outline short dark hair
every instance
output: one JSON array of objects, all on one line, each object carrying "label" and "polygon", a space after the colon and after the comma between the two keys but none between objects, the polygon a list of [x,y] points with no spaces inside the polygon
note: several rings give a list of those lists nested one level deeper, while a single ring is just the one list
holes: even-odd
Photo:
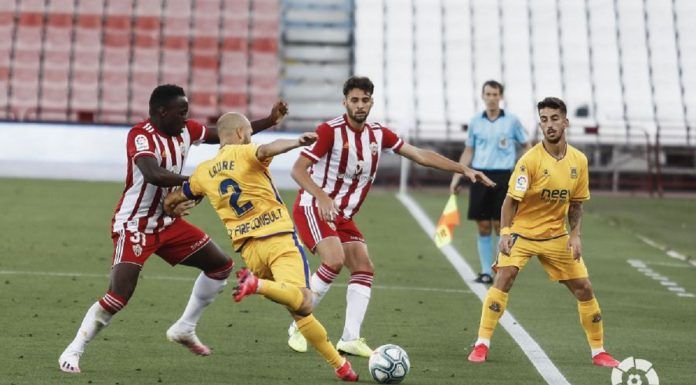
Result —
[{"label": "short dark hair", "polygon": [[351,90],[356,88],[362,90],[367,94],[372,95],[374,90],[374,85],[368,77],[352,76],[346,80],[343,87],[343,93],[346,97]]},{"label": "short dark hair", "polygon": [[171,84],[164,84],[156,87],[152,92],[149,101],[149,109],[165,106],[172,100],[182,96],[186,96],[183,88],[177,85]]},{"label": "short dark hair", "polygon": [[564,116],[567,115],[567,109],[566,105],[562,99],[555,97],[547,97],[538,103],[537,106],[538,111],[544,108],[557,109],[561,111]]},{"label": "short dark hair", "polygon": [[486,86],[487,86],[498,89],[499,90],[501,95],[505,94],[504,93],[504,85],[499,82],[495,80],[488,80],[483,84],[482,89],[482,94],[484,91]]}]

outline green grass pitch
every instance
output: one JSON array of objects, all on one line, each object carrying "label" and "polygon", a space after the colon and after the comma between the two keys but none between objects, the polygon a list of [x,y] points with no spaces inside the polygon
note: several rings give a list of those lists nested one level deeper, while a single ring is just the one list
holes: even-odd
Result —
[{"label": "green grass pitch", "polygon": [[[154,255],[146,264],[135,295],[129,304],[89,346],[81,361],[82,375],[69,375],[58,371],[57,357],[73,337],[86,309],[105,292],[112,248],[108,225],[123,184],[7,179],[0,180],[1,217],[0,231],[0,384],[316,384],[339,383],[317,353],[296,354],[286,346],[286,329],[291,320],[284,309],[258,296],[235,305],[228,287],[204,314],[197,333],[215,352],[207,358],[193,356],[183,348],[166,340],[165,331],[183,310],[197,271],[186,267],[170,267]],[[362,333],[373,347],[391,342],[406,348],[413,366],[405,384],[540,384],[544,382],[517,345],[501,327],[495,334],[488,364],[471,365],[465,361],[477,331],[481,304],[390,190],[374,190],[356,219],[366,237],[376,269],[375,287]],[[663,384],[693,384],[696,331],[696,298],[681,298],[627,264],[627,259],[639,259],[689,292],[696,293],[696,267],[669,257],[635,238],[636,232],[693,257],[696,250],[694,200],[594,197],[587,205],[584,221],[584,254],[605,320],[606,348],[619,359],[631,356],[652,361]],[[532,262],[520,275],[511,293],[508,308],[572,384],[610,384],[610,370],[591,366],[586,340],[579,324],[575,302],[566,288],[549,281],[537,262]],[[333,342],[339,338],[343,326],[346,276],[345,271],[315,313],[326,327]],[[227,251],[232,251],[222,225],[206,202],[189,217]],[[474,226],[464,219],[453,244],[473,267],[478,270]],[[447,200],[445,192],[415,192],[415,199],[435,221]],[[371,383],[365,358],[351,358],[364,383]],[[284,192],[285,202],[292,203],[294,191]],[[461,212],[465,216],[466,201],[464,196],[459,200]],[[314,269],[319,258],[309,257]],[[233,255],[238,267],[242,264],[239,256]]]}]

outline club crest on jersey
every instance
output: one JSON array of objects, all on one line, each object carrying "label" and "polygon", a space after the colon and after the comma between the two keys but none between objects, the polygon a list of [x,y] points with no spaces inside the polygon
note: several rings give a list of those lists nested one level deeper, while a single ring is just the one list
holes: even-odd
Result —
[{"label": "club crest on jersey", "polygon": [[362,173],[364,165],[364,160],[358,160],[356,166],[354,175],[355,173],[356,177],[357,175]]},{"label": "club crest on jersey", "polygon": [[132,247],[134,253],[136,257],[140,257],[140,254],[141,256],[143,250],[141,245],[139,244],[134,244]]},{"label": "club crest on jersey", "polygon": [[570,178],[573,179],[577,179],[578,177],[577,168],[575,167],[571,167],[570,170]]},{"label": "club crest on jersey", "polygon": [[328,226],[334,231],[336,231],[336,229],[337,229],[335,224],[333,223],[335,222],[328,222]]},{"label": "club crest on jersey", "polygon": [[371,151],[372,155],[376,155],[378,152],[378,144],[375,142],[371,142],[369,146],[369,147]]}]

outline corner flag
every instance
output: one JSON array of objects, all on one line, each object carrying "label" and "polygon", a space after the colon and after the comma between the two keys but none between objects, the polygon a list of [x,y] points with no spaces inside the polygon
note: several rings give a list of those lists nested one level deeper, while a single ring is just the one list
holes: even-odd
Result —
[{"label": "corner flag", "polygon": [[451,243],[453,234],[454,227],[460,225],[460,217],[457,205],[456,195],[451,194],[436,227],[436,232],[434,237],[435,245],[439,248]]}]

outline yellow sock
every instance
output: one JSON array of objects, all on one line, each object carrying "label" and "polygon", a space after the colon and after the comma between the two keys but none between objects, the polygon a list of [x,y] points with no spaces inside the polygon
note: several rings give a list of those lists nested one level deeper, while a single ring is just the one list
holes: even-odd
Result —
[{"label": "yellow sock", "polygon": [[603,348],[603,325],[600,307],[595,297],[591,301],[578,301],[578,310],[581,324],[585,332],[589,344],[592,349]]},{"label": "yellow sock", "polygon": [[309,343],[311,345],[322,355],[327,362],[335,368],[339,368],[344,362],[344,360],[328,339],[327,332],[323,326],[312,314],[296,321],[296,324],[301,333]]},{"label": "yellow sock", "polygon": [[497,325],[498,321],[504,312],[506,308],[508,298],[508,294],[492,286],[489,290],[483,303],[482,312],[478,336],[480,338],[490,340]]},{"label": "yellow sock", "polygon": [[263,279],[259,279],[259,284],[258,293],[273,301],[283,305],[294,311],[298,309],[302,303],[303,299],[303,295],[301,291],[298,287],[281,282],[277,282]]}]

